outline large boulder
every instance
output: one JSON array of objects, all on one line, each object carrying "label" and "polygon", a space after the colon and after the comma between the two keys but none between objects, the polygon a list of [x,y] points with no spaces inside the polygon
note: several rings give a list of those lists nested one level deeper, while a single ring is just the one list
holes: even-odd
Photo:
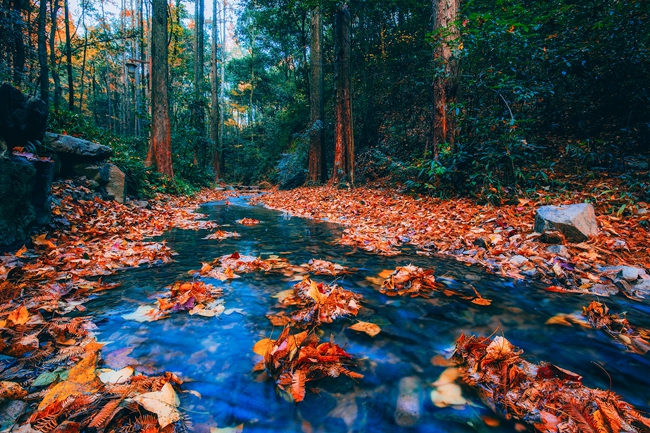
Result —
[{"label": "large boulder", "polygon": [[91,142],[87,140],[66,135],[56,134],[49,132],[45,134],[44,143],[48,150],[56,153],[61,162],[61,173],[69,173],[75,165],[83,163],[91,163],[103,161],[110,157],[113,153],[111,147]]},{"label": "large boulder", "polygon": [[96,182],[96,186],[103,188],[104,192],[112,199],[121,203],[125,203],[126,193],[126,176],[118,167],[110,163],[98,163],[94,164],[78,164],[74,166],[74,173],[80,176],[85,176],[91,183]]},{"label": "large boulder", "polygon": [[30,142],[42,141],[46,126],[48,113],[45,103],[41,100],[37,98],[28,99],[17,89],[5,83],[0,86],[0,141],[4,141],[8,149],[8,154],[11,154],[12,148],[25,146]]},{"label": "large boulder", "polygon": [[543,206],[538,209],[535,218],[535,224],[534,228],[536,232],[543,233],[547,231],[558,231],[562,233],[568,242],[582,242],[588,239],[588,236],[597,235],[598,231],[594,208],[591,204],[584,203],[580,204],[557,206]]},{"label": "large boulder", "polygon": [[0,246],[11,246],[23,242],[28,238],[30,229],[35,219],[36,214],[32,201],[32,197],[36,175],[36,170],[33,165],[24,158],[13,157],[10,159],[0,158]]}]

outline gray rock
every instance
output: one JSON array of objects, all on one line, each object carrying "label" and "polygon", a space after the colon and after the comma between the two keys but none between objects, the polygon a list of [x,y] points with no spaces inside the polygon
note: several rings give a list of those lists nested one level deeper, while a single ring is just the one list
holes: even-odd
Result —
[{"label": "gray rock", "polygon": [[105,186],[106,192],[110,196],[116,201],[123,204],[125,203],[126,193],[126,177],[124,173],[116,166],[112,164],[106,164],[108,167],[108,181]]},{"label": "gray rock", "polygon": [[552,254],[568,258],[570,255],[568,249],[563,245],[552,245],[548,247],[547,246],[546,251]]},{"label": "gray rock", "polygon": [[570,242],[582,242],[588,239],[588,237],[598,233],[597,223],[593,206],[586,203],[561,206],[543,206],[538,209],[536,214],[534,231],[541,233],[552,230],[560,231],[566,238]]},{"label": "gray rock", "polygon": [[422,400],[421,396],[422,392],[419,379],[415,376],[401,378],[399,385],[399,395],[396,403],[396,407],[394,417],[396,424],[402,427],[411,427],[418,423],[421,415]]},{"label": "gray rock", "polygon": [[7,246],[24,242],[28,237],[30,229],[35,219],[36,215],[31,199],[33,193],[36,174],[36,170],[33,165],[23,158],[12,157],[11,160],[0,158],[0,245]]},{"label": "gray rock", "polygon": [[615,286],[610,284],[604,285],[606,284],[595,284],[595,285],[591,287],[590,292],[597,295],[602,296],[608,296],[617,294],[620,290]]},{"label": "gray rock", "polygon": [[104,161],[114,153],[110,147],[82,139],[65,135],[46,133],[44,139],[44,145],[50,150],[57,154],[61,161],[61,167],[62,171],[70,171],[74,165],[82,163],[90,163]]},{"label": "gray rock", "polygon": [[131,203],[135,206],[146,209],[150,208],[150,205],[148,201],[142,200],[135,200]]},{"label": "gray rock", "polygon": [[599,271],[611,274],[616,273],[616,278],[621,279],[632,282],[636,281],[640,277],[645,276],[645,270],[636,267],[628,266],[611,266],[607,267],[599,267]]},{"label": "gray rock", "polygon": [[525,257],[521,255],[515,255],[510,258],[509,261],[513,266],[519,267],[528,262],[529,260]]},{"label": "gray rock", "polygon": [[521,274],[528,277],[533,278],[539,275],[539,271],[535,268],[531,268],[533,269],[529,269],[521,271]]}]

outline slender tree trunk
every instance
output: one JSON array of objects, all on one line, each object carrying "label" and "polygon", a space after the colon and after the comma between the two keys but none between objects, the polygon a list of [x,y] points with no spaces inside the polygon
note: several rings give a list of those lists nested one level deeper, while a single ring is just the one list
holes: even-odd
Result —
[{"label": "slender tree trunk", "polygon": [[225,102],[224,88],[225,76],[225,61],[227,36],[226,31],[226,20],[227,0],[223,0],[221,28],[221,41],[222,39],[220,50],[221,73],[220,88],[220,108],[219,139],[220,165],[221,173],[225,175],[225,160],[224,141],[225,119],[225,111],[226,107]]},{"label": "slender tree trunk", "polygon": [[350,15],[346,4],[342,4],[337,9],[335,23],[335,71],[336,93],[335,124],[335,151],[334,164],[330,181],[331,185],[338,186],[344,182],[354,185],[354,143],[351,106],[350,71],[350,34],[349,30],[350,20]]},{"label": "slender tree trunk", "polygon": [[211,139],[213,148],[212,157],[212,165],[215,177],[215,181],[218,181],[221,177],[219,138],[220,113],[219,98],[219,90],[220,82],[218,66],[218,25],[217,4],[218,0],[213,0],[212,5],[212,14],[213,18],[212,29],[211,62],[211,100],[210,125]]},{"label": "slender tree trunk", "polygon": [[309,181],[314,182],[325,183],[327,179],[324,143],[324,105],[323,92],[324,84],[323,67],[322,44],[323,29],[322,22],[322,15],[318,7],[312,11],[311,28],[311,36],[310,59],[311,70],[310,97],[310,137],[309,160],[308,166],[309,172]]},{"label": "slender tree trunk", "polygon": [[84,89],[84,81],[86,68],[86,64],[88,43],[88,30],[85,21],[86,5],[85,1],[82,1],[82,23],[84,30],[84,48],[83,52],[81,73],[80,82],[79,112],[82,112],[83,107]]},{"label": "slender tree trunk", "polygon": [[70,111],[74,111],[74,83],[73,76],[71,46],[70,25],[70,21],[68,0],[64,0],[64,8],[65,18],[64,16],[65,28],[66,44],[65,44],[67,64],[68,86],[68,108]]},{"label": "slender tree trunk", "polygon": [[207,166],[207,156],[206,141],[204,140],[205,132],[205,125],[204,121],[205,115],[203,96],[204,54],[204,0],[195,0],[195,20],[194,43],[194,94],[191,108],[192,116],[192,122],[197,134],[195,141],[195,158],[201,166]]},{"label": "slender tree trunk", "polygon": [[46,33],[47,11],[47,1],[41,1],[39,6],[38,27],[38,32],[37,36],[38,42],[38,51],[40,71],[40,98],[45,102],[46,106],[49,106],[49,75],[47,55]]},{"label": "slender tree trunk", "polygon": [[58,11],[60,7],[59,0],[52,0],[51,13],[50,11],[51,18],[50,41],[49,40],[50,50],[50,65],[54,82],[54,96],[53,103],[55,111],[59,112],[60,102],[62,95],[62,91],[55,48],[55,42],[57,30],[57,19]]},{"label": "slender tree trunk", "polygon": [[24,77],[25,67],[25,54],[24,37],[23,33],[24,27],[22,19],[22,0],[14,0],[13,7],[15,17],[14,30],[14,44],[13,67],[13,81],[16,86],[20,86]]},{"label": "slender tree trunk", "polygon": [[167,0],[153,0],[152,47],[152,133],[151,149],[152,157],[156,170],[173,178],[173,173],[171,153],[171,139],[168,98],[168,52],[167,29]]},{"label": "slender tree trunk", "polygon": [[457,18],[458,11],[460,6],[460,0],[434,0],[433,7],[433,24],[434,32],[444,29],[444,35],[438,42],[434,51],[434,66],[442,65],[441,72],[434,77],[433,86],[433,116],[431,132],[431,140],[434,159],[439,159],[440,147],[443,143],[448,143],[452,152],[454,150],[455,140],[455,115],[451,108],[456,101],[458,85],[458,60],[452,56],[452,45],[458,43],[459,31],[454,22]]}]

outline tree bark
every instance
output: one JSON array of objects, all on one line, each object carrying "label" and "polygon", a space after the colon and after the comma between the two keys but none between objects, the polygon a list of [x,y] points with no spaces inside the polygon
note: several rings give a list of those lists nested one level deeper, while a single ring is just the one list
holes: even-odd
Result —
[{"label": "tree bark", "polygon": [[71,43],[70,28],[70,24],[69,7],[68,0],[64,0],[64,11],[65,15],[64,19],[65,25],[65,31],[66,41],[65,46],[66,52],[68,83],[68,111],[74,111],[74,83],[72,69]]},{"label": "tree bark", "polygon": [[13,81],[16,86],[20,86],[24,77],[25,67],[25,54],[24,37],[23,33],[24,27],[22,19],[22,0],[14,0],[13,5],[14,14],[16,20],[14,24],[14,44],[13,67]]},{"label": "tree bark", "polygon": [[212,156],[212,163],[215,179],[217,182],[221,177],[220,153],[219,142],[219,123],[220,117],[219,94],[219,89],[220,83],[218,65],[218,25],[217,4],[218,0],[213,0],[212,7],[212,14],[213,18],[212,29],[211,60],[211,101],[210,124],[211,140],[213,149]]},{"label": "tree bark", "polygon": [[195,0],[195,21],[194,44],[194,94],[192,104],[192,122],[197,134],[195,138],[195,159],[198,158],[200,166],[207,166],[207,156],[206,141],[204,140],[205,132],[205,125],[204,120],[205,114],[202,88],[203,86],[204,64],[204,0]]},{"label": "tree bark", "polygon": [[153,0],[152,47],[152,120],[151,158],[158,172],[173,178],[173,173],[171,153],[171,139],[168,98],[168,55],[167,32],[167,0]]},{"label": "tree bark", "polygon": [[431,140],[434,159],[438,160],[442,144],[447,142],[452,152],[455,144],[455,116],[451,107],[455,104],[458,86],[458,62],[452,53],[452,44],[458,44],[459,31],[455,23],[460,5],[460,0],[434,0],[433,7],[433,32],[444,32],[434,51],[434,64],[439,72],[435,75],[433,83],[433,115],[431,133]]},{"label": "tree bark", "polygon": [[54,83],[54,96],[53,103],[55,111],[59,112],[60,102],[62,95],[62,91],[55,48],[55,41],[57,30],[57,19],[58,11],[60,7],[59,0],[52,0],[51,13],[50,11],[51,18],[50,41],[49,39],[50,51],[50,64],[52,76]]},{"label": "tree bark", "polygon": [[38,32],[37,36],[38,42],[38,51],[40,71],[40,98],[45,102],[46,106],[49,106],[49,75],[47,55],[46,33],[47,11],[47,1],[41,1],[39,6],[38,27]]},{"label": "tree bark", "polygon": [[336,94],[335,123],[335,149],[334,164],[329,184],[337,187],[344,182],[354,186],[354,142],[352,121],[350,79],[350,15],[346,4],[342,4],[337,9],[335,23],[335,72]]},{"label": "tree bark", "polygon": [[316,182],[325,183],[327,179],[324,143],[324,107],[323,90],[324,86],[322,44],[323,29],[322,22],[322,14],[318,7],[312,11],[311,28],[311,36],[310,59],[311,72],[310,95],[310,141],[308,169],[309,173],[308,179],[312,182]]}]

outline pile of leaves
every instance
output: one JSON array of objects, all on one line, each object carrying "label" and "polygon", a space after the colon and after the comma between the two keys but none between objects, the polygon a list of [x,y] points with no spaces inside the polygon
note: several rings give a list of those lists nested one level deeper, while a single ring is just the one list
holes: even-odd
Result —
[{"label": "pile of leaves", "polygon": [[463,334],[457,341],[453,359],[458,365],[464,381],[477,389],[484,399],[492,404],[492,409],[508,418],[513,418],[533,425],[537,431],[570,433],[587,432],[650,432],[650,419],[643,417],[629,404],[623,401],[613,392],[589,388],[581,384],[581,376],[551,364],[533,364],[521,358],[523,351],[515,347],[503,337],[498,336],[493,339],[477,336],[467,336]]},{"label": "pile of leaves", "polygon": [[356,379],[364,376],[347,369],[355,364],[351,355],[331,340],[322,344],[314,331],[303,331],[294,335],[288,325],[276,340],[266,338],[259,341],[253,346],[253,352],[265,358],[254,367],[254,371],[266,370],[275,381],[278,387],[289,394],[296,403],[303,400],[305,396],[305,384],[310,381],[314,381],[326,377],[336,378],[343,375]]},{"label": "pile of leaves", "polygon": [[411,264],[403,267],[398,267],[393,271],[387,270],[380,273],[379,278],[369,277],[366,279],[378,286],[380,293],[390,296],[404,296],[428,298],[437,292],[441,293],[447,296],[456,296],[478,305],[491,305],[491,300],[483,298],[473,286],[469,285],[473,292],[469,294],[459,290],[450,288],[442,284],[436,282],[433,270],[425,270]]},{"label": "pile of leaves", "polygon": [[281,305],[285,307],[294,306],[298,308],[288,317],[282,313],[274,315],[266,315],[275,326],[281,326],[291,323],[304,327],[312,327],[324,323],[330,323],[339,318],[356,316],[361,307],[360,303],[361,295],[344,289],[336,284],[317,283],[308,278],[304,279],[289,290],[276,295],[279,299]]},{"label": "pile of leaves", "polygon": [[[613,179],[580,181],[580,187],[555,193],[544,190],[535,191],[513,203],[498,206],[479,204],[473,200],[461,198],[446,201],[430,197],[406,195],[390,188],[375,189],[361,188],[346,190],[323,187],[308,187],[285,191],[271,191],[250,201],[263,203],[267,207],[299,216],[341,223],[347,226],[339,242],[384,255],[397,255],[402,244],[416,245],[419,254],[443,253],[465,262],[481,264],[490,271],[505,277],[520,278],[536,276],[546,283],[579,290],[583,293],[598,293],[599,284],[614,287],[610,278],[599,267],[627,264],[650,269],[650,257],[644,252],[650,249],[650,237],[647,232],[650,216],[646,204],[638,203],[639,211],[629,205],[617,205],[617,212],[612,212],[612,202],[619,203]],[[533,232],[535,213],[538,206],[570,204],[588,201],[595,205],[600,229],[599,235],[583,243],[566,245],[569,259],[547,250],[547,245]],[[522,256],[527,260],[512,260],[514,256]]]},{"label": "pile of leaves", "polygon": [[353,272],[353,270],[347,267],[345,267],[339,264],[324,260],[314,259],[310,259],[307,264],[302,265],[307,271],[316,275],[327,275],[336,276],[349,274]]},{"label": "pile of leaves", "polygon": [[594,328],[601,329],[611,336],[620,341],[630,350],[636,353],[645,354],[650,351],[650,330],[645,329],[632,326],[625,317],[621,317],[617,314],[609,314],[609,308],[604,304],[593,300],[587,307],[583,307],[583,314]]},{"label": "pile of leaves", "polygon": [[289,266],[288,260],[275,256],[271,256],[267,259],[263,259],[253,256],[241,255],[237,252],[216,258],[212,263],[204,263],[201,269],[197,271],[193,270],[189,272],[192,275],[198,275],[217,279],[222,281],[239,277],[238,273],[247,273],[262,270],[266,272],[285,268]]},{"label": "pile of leaves", "polygon": [[259,224],[260,222],[259,220],[251,218],[244,218],[242,219],[234,221],[239,224],[244,225],[250,226]]},{"label": "pile of leaves", "polygon": [[220,230],[216,230],[216,231],[210,234],[203,238],[203,239],[212,240],[220,240],[229,238],[234,237],[234,238],[239,237],[240,237],[239,233],[235,232],[228,232]]},{"label": "pile of leaves", "polygon": [[219,299],[223,294],[222,289],[214,287],[201,281],[195,281],[191,282],[176,282],[169,288],[169,292],[164,296],[157,298],[157,307],[151,306],[141,306],[133,313],[122,316],[128,320],[134,320],[140,322],[147,322],[159,320],[167,317],[171,314],[181,311],[188,311],[191,316],[195,314],[206,317],[214,317],[220,315],[225,309],[223,302]]}]

